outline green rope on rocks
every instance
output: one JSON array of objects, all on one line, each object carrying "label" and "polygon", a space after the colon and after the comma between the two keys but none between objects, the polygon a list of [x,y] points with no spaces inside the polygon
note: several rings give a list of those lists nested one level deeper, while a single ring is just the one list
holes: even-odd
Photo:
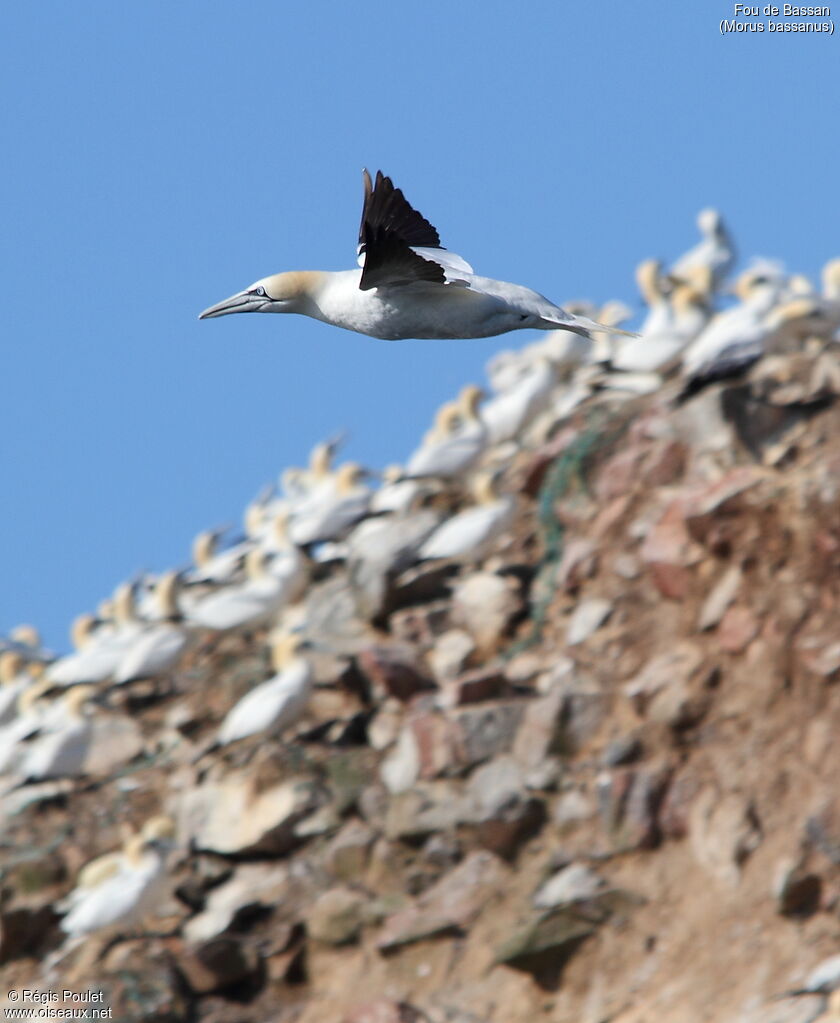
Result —
[{"label": "green rope on rocks", "polygon": [[587,475],[592,466],[593,456],[611,447],[628,428],[630,417],[624,417],[618,422],[603,408],[594,408],[588,415],[584,429],[550,467],[537,497],[537,528],[544,550],[533,585],[535,593],[532,603],[530,634],[508,649],[507,659],[535,645],[541,640],[549,609],[555,597],[557,586],[557,568],[563,556],[566,528],[555,512],[556,502],[570,493],[576,484],[583,493],[589,493]]}]

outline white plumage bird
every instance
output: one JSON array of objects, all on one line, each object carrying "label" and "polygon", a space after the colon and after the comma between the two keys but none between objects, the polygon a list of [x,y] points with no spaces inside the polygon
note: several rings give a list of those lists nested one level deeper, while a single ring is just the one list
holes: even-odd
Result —
[{"label": "white plumage bird", "polygon": [[113,619],[104,622],[89,615],[81,615],[74,622],[70,634],[76,649],[73,653],[61,658],[51,664],[46,671],[46,678],[55,686],[68,686],[84,683],[97,683],[108,679],[116,669],[122,656],[137,636],[142,626],[135,614],[133,585],[125,583],[118,587],[113,600]]},{"label": "white plumage bird", "polygon": [[225,630],[261,624],[279,610],[288,598],[290,589],[288,581],[272,575],[267,568],[267,554],[256,547],[245,556],[245,582],[230,585],[200,600],[187,608],[185,612],[188,623],[214,630]]},{"label": "white plumage bird", "polygon": [[93,734],[93,727],[89,702],[95,691],[92,686],[80,685],[67,692],[56,709],[58,713],[50,715],[48,727],[32,741],[24,756],[17,772],[22,779],[29,781],[76,776],[82,774]]},{"label": "white plumage bird", "polygon": [[90,871],[63,902],[70,910],[59,925],[70,938],[79,938],[95,932],[134,926],[152,913],[166,893],[167,885],[166,859],[174,843],[175,829],[171,818],[153,817],[145,823],[140,833],[127,841],[122,851],[111,858],[103,860],[98,868]]},{"label": "white plumage bird", "polygon": [[118,685],[137,679],[158,677],[174,667],[189,642],[189,635],[185,625],[178,623],[179,613],[177,599],[179,576],[177,572],[167,572],[158,580],[154,590],[154,596],[160,619],[144,626],[127,648],[120,659],[113,676],[113,682]]},{"label": "white plumage bird", "polygon": [[419,554],[420,559],[451,558],[479,560],[491,551],[496,542],[511,527],[515,510],[515,498],[511,495],[499,496],[496,491],[497,473],[486,472],[478,475],[474,481],[473,490],[477,503],[452,517],[431,534],[420,549]]},{"label": "white plumage bird", "polygon": [[284,635],[275,640],[271,648],[272,664],[276,674],[250,691],[233,706],[220,727],[216,743],[224,745],[255,734],[269,731],[279,734],[297,721],[304,714],[313,686],[313,673],[308,660],[299,654],[302,639],[297,635]]},{"label": "white plumage bird", "polygon": [[705,382],[724,377],[747,367],[764,353],[765,343],[773,330],[767,319],[782,293],[785,282],[781,275],[771,275],[763,269],[743,273],[736,284],[735,292],[742,300],[740,304],[717,315],[685,351],[682,362],[682,371],[687,381],[686,388],[689,392]]},{"label": "white plumage bird", "polygon": [[447,403],[438,410],[433,428],[428,432],[421,445],[410,458],[405,472],[406,478],[435,477],[447,479],[459,476],[472,467],[485,449],[487,442],[487,431],[479,412],[479,405],[483,397],[482,390],[474,385],[468,385],[462,389],[457,402]]},{"label": "white plumage bird", "polygon": [[481,418],[487,430],[488,440],[492,445],[516,438],[548,404],[556,379],[554,368],[547,358],[542,357],[526,369],[522,376],[507,390],[494,397],[481,409]]},{"label": "white plumage bird", "polygon": [[697,226],[702,236],[701,241],[677,260],[670,269],[670,274],[677,278],[690,273],[699,267],[706,268],[711,272],[714,288],[719,288],[735,264],[736,258],[735,246],[721,215],[717,210],[709,208],[700,211],[697,218]]},{"label": "white plumage bird", "polygon": [[0,653],[0,725],[4,725],[11,721],[17,714],[17,706],[19,697],[32,681],[31,677],[23,668],[23,657],[15,650],[5,650]]},{"label": "white plumage bird", "polygon": [[586,318],[572,315],[529,288],[475,275],[467,261],[441,247],[437,230],[408,203],[400,189],[379,171],[374,182],[364,170],[364,202],[359,238],[359,261],[363,269],[336,272],[300,271],[281,273],[261,279],[248,288],[201,312],[200,319],[246,312],[297,313],[370,336],[388,340],[412,338],[443,339],[487,337],[518,329],[569,330],[587,337],[602,327]]},{"label": "white plumage bird", "polygon": [[369,508],[372,492],[362,481],[367,471],[355,463],[349,462],[341,466],[332,476],[313,491],[310,497],[300,504],[294,511],[289,528],[289,537],[296,545],[307,546],[314,543],[341,539],[354,524],[364,517]]}]

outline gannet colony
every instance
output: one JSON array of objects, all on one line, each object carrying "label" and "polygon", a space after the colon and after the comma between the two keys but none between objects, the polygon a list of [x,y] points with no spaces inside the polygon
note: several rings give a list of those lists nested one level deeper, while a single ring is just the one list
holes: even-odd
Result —
[{"label": "gannet colony", "polygon": [[[728,694],[727,665],[750,649],[756,667],[786,612],[747,605],[744,588],[762,558],[739,560],[731,501],[754,487],[804,486],[808,431],[840,393],[840,258],[826,263],[819,284],[764,258],[739,270],[731,231],[715,209],[698,214],[699,242],[674,260],[645,259],[635,272],[646,314],[629,332],[630,309],[621,302],[554,304],[526,288],[475,276],[465,261],[441,248],[437,232],[381,173],[365,182],[359,270],[270,276],[201,314],[205,318],[243,311],[297,312],[381,338],[478,337],[530,327],[547,334],[489,360],[486,387],[468,384],[432,415],[429,430],[403,463],[375,473],[340,459],[340,438],[316,444],[305,467],[288,469],[244,509],[242,534],[206,527],[195,537],[190,566],[126,581],[71,623],[72,652],[58,658],[44,649],[36,627],[21,624],[0,641],[0,819],[3,829],[0,952],[11,985],[35,991],[99,985],[127,1019],[414,1021],[707,1019],[684,992],[659,1011],[641,971],[622,999],[590,984],[598,959],[566,983],[559,975],[582,941],[594,933],[612,949],[605,923],[651,912],[656,898],[634,894],[619,857],[688,835],[708,882],[734,893],[751,850],[766,834],[726,782],[691,781],[707,808],[683,813],[673,788],[704,707]],[[656,650],[657,622],[637,630],[638,660],[627,669],[616,635],[657,597],[663,629],[689,628],[673,609],[702,592],[697,634],[731,658],[700,677],[708,648],[665,638]],[[827,594],[803,657],[828,679],[840,670],[835,624]],[[819,560],[833,564],[840,540],[820,508],[838,506],[830,473],[807,501]],[[714,1020],[765,1020],[779,985],[766,975],[736,987],[757,1009],[720,1010]],[[785,556],[768,546],[778,586],[803,620],[822,583],[816,574],[800,590],[784,575]],[[641,766],[648,714],[674,743],[658,774]],[[618,458],[589,490],[586,473],[615,437],[660,454]],[[587,854],[575,841],[575,828],[600,812],[612,822]],[[612,722],[627,735],[580,764],[573,758]],[[615,718],[601,711],[610,682],[591,681],[607,666],[625,704]],[[808,832],[838,863],[836,818]],[[814,964],[798,944],[778,968],[805,976]],[[542,872],[535,903],[515,879],[532,861]],[[516,897],[522,912],[501,928],[492,908]],[[820,870],[791,847],[790,879]],[[804,756],[829,756],[829,746],[810,733]],[[639,830],[668,800],[672,817]],[[467,953],[477,932],[491,952]],[[612,544],[621,547],[606,569],[601,552]],[[715,825],[719,845],[701,845]],[[585,651],[607,635],[596,659]]]}]

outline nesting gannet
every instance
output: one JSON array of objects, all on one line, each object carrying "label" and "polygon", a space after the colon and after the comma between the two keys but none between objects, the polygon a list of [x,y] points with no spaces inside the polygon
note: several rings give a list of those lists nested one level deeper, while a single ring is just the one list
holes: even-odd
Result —
[{"label": "nesting gannet", "polygon": [[736,262],[736,252],[734,243],[723,221],[721,214],[716,210],[709,208],[701,211],[697,218],[697,226],[703,239],[674,263],[670,270],[671,276],[680,277],[698,267],[706,267],[711,271],[714,288],[718,289]]},{"label": "nesting gannet", "polygon": [[775,351],[798,350],[803,343],[812,337],[825,342],[833,340],[840,326],[840,260],[832,260],[825,265],[822,271],[822,293],[817,292],[807,279],[801,280],[798,285],[795,277],[787,282],[786,294],[767,317],[767,323],[773,330],[772,346]]},{"label": "nesting gannet", "polygon": [[152,818],[145,823],[140,833],[127,841],[122,851],[86,879],[81,879],[64,903],[72,907],[60,924],[61,929],[73,939],[98,931],[132,926],[151,914],[166,892],[166,858],[174,844],[175,828],[171,818],[161,816]]},{"label": "nesting gannet", "polygon": [[370,513],[377,514],[405,511],[413,504],[419,494],[424,491],[424,482],[417,480],[404,478],[405,472],[401,465],[388,465],[381,473],[383,484],[372,496],[370,504]]},{"label": "nesting gannet", "polygon": [[198,601],[184,610],[189,623],[210,629],[224,630],[260,624],[278,610],[288,598],[289,586],[283,579],[272,575],[267,568],[267,554],[256,547],[245,556],[245,582],[232,584]]},{"label": "nesting gannet", "polygon": [[773,328],[768,325],[767,318],[780,296],[784,285],[783,277],[761,268],[741,274],[735,286],[735,292],[741,300],[740,304],[717,315],[686,350],[682,362],[682,372],[687,381],[682,396],[690,395],[705,383],[737,373],[751,365],[764,353],[765,343]]},{"label": "nesting gannet", "polygon": [[659,293],[647,319],[640,329],[640,338],[619,339],[611,357],[610,368],[627,373],[649,373],[668,370],[680,354],[700,333],[709,321],[711,313],[708,303],[711,279],[709,269],[700,267],[687,276],[686,280],[675,280],[668,296]]},{"label": "nesting gannet", "polygon": [[307,468],[292,467],[284,469],[280,476],[280,486],[286,506],[293,509],[306,502],[324,486],[328,486],[332,476],[332,465],[336,454],[346,435],[342,432],[326,441],[320,442],[312,448]]},{"label": "nesting gannet", "polygon": [[46,678],[55,686],[68,686],[83,683],[94,683],[106,680],[116,669],[120,659],[142,627],[135,614],[134,589],[130,583],[120,584],[113,597],[113,619],[105,622],[90,615],[81,615],[74,621],[71,631],[75,652],[54,662],[46,671]]},{"label": "nesting gannet", "polygon": [[49,726],[50,720],[56,713],[55,707],[43,699],[44,695],[53,685],[43,678],[24,688],[17,698],[14,716],[0,728],[0,775],[18,767],[23,753],[22,743],[38,733],[42,727]]},{"label": "nesting gannet", "polygon": [[82,773],[93,733],[89,702],[95,691],[92,686],[80,685],[65,694],[57,708],[61,712],[51,717],[48,728],[33,740],[22,761],[18,774],[25,780],[43,780],[60,777],[75,776]]},{"label": "nesting gannet", "polygon": [[181,624],[177,598],[180,580],[177,572],[171,571],[161,576],[154,589],[153,594],[157,607],[156,620],[144,626],[128,646],[119,661],[113,675],[113,682],[118,685],[140,678],[154,678],[164,674],[174,667],[189,642],[188,630]]},{"label": "nesting gannet", "polygon": [[84,900],[91,890],[113,875],[119,868],[121,860],[130,844],[140,834],[124,822],[120,827],[122,841],[119,848],[100,855],[90,860],[83,865],[76,876],[76,884],[73,890],[54,906],[59,913],[67,913]]},{"label": "nesting gannet", "polygon": [[272,666],[276,674],[250,691],[236,703],[227,715],[219,729],[216,745],[224,745],[257,733],[269,730],[278,734],[296,722],[305,711],[313,687],[313,673],[308,660],[300,654],[302,639],[297,633],[276,638],[271,647]]},{"label": "nesting gannet", "polygon": [[200,313],[200,319],[244,312],[300,313],[346,329],[386,340],[475,338],[491,336],[518,329],[569,330],[587,337],[600,327],[588,318],[571,315],[536,292],[522,286],[477,276],[462,258],[442,248],[437,230],[407,202],[401,190],[379,171],[373,184],[367,171],[363,171],[364,201],[359,238],[359,259],[362,269],[337,272],[303,271],[280,273],[259,280],[248,288]]},{"label": "nesting gannet", "polygon": [[406,467],[406,478],[433,476],[447,478],[459,476],[474,465],[485,448],[487,441],[487,431],[479,412],[479,405],[483,397],[483,391],[474,385],[468,385],[462,389],[457,402],[447,403],[438,410],[433,429],[428,432],[421,445],[411,457]]},{"label": "nesting gannet", "polygon": [[296,545],[303,546],[342,538],[349,529],[367,513],[372,495],[371,489],[361,481],[369,473],[356,463],[348,462],[341,466],[326,482],[315,489],[310,497],[296,508],[289,529],[289,536]]},{"label": "nesting gannet", "polygon": [[44,648],[40,634],[36,627],[30,624],[19,624],[11,629],[6,639],[0,637],[0,651],[14,651],[20,654],[27,663],[45,663],[53,660],[55,655]]},{"label": "nesting gannet", "polygon": [[24,669],[24,662],[21,654],[14,650],[5,650],[0,653],[0,725],[4,725],[16,718],[18,700],[20,696],[31,683],[31,677]]},{"label": "nesting gannet", "polygon": [[446,558],[464,558],[479,560],[487,554],[497,539],[507,531],[513,520],[516,502],[512,495],[499,496],[496,491],[498,472],[488,472],[478,474],[473,485],[473,493],[477,503],[444,522],[426,541],[420,549],[419,556],[423,559]]},{"label": "nesting gannet", "polygon": [[516,438],[548,404],[556,379],[555,371],[550,361],[543,356],[527,369],[515,384],[489,401],[481,410],[481,418],[487,429],[488,439],[492,445]]}]

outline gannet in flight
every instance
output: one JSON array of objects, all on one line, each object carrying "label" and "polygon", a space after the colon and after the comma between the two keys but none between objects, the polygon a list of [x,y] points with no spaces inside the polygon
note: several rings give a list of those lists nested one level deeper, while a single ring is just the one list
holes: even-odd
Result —
[{"label": "gannet in flight", "polygon": [[604,327],[587,318],[570,314],[530,288],[475,275],[467,261],[441,247],[438,231],[408,203],[401,190],[379,171],[373,184],[367,170],[363,171],[364,199],[358,247],[360,269],[335,272],[317,271],[291,271],[264,277],[240,292],[200,313],[200,319],[244,312],[299,313],[344,328],[384,340],[480,338],[520,329],[567,330],[587,337]]}]

